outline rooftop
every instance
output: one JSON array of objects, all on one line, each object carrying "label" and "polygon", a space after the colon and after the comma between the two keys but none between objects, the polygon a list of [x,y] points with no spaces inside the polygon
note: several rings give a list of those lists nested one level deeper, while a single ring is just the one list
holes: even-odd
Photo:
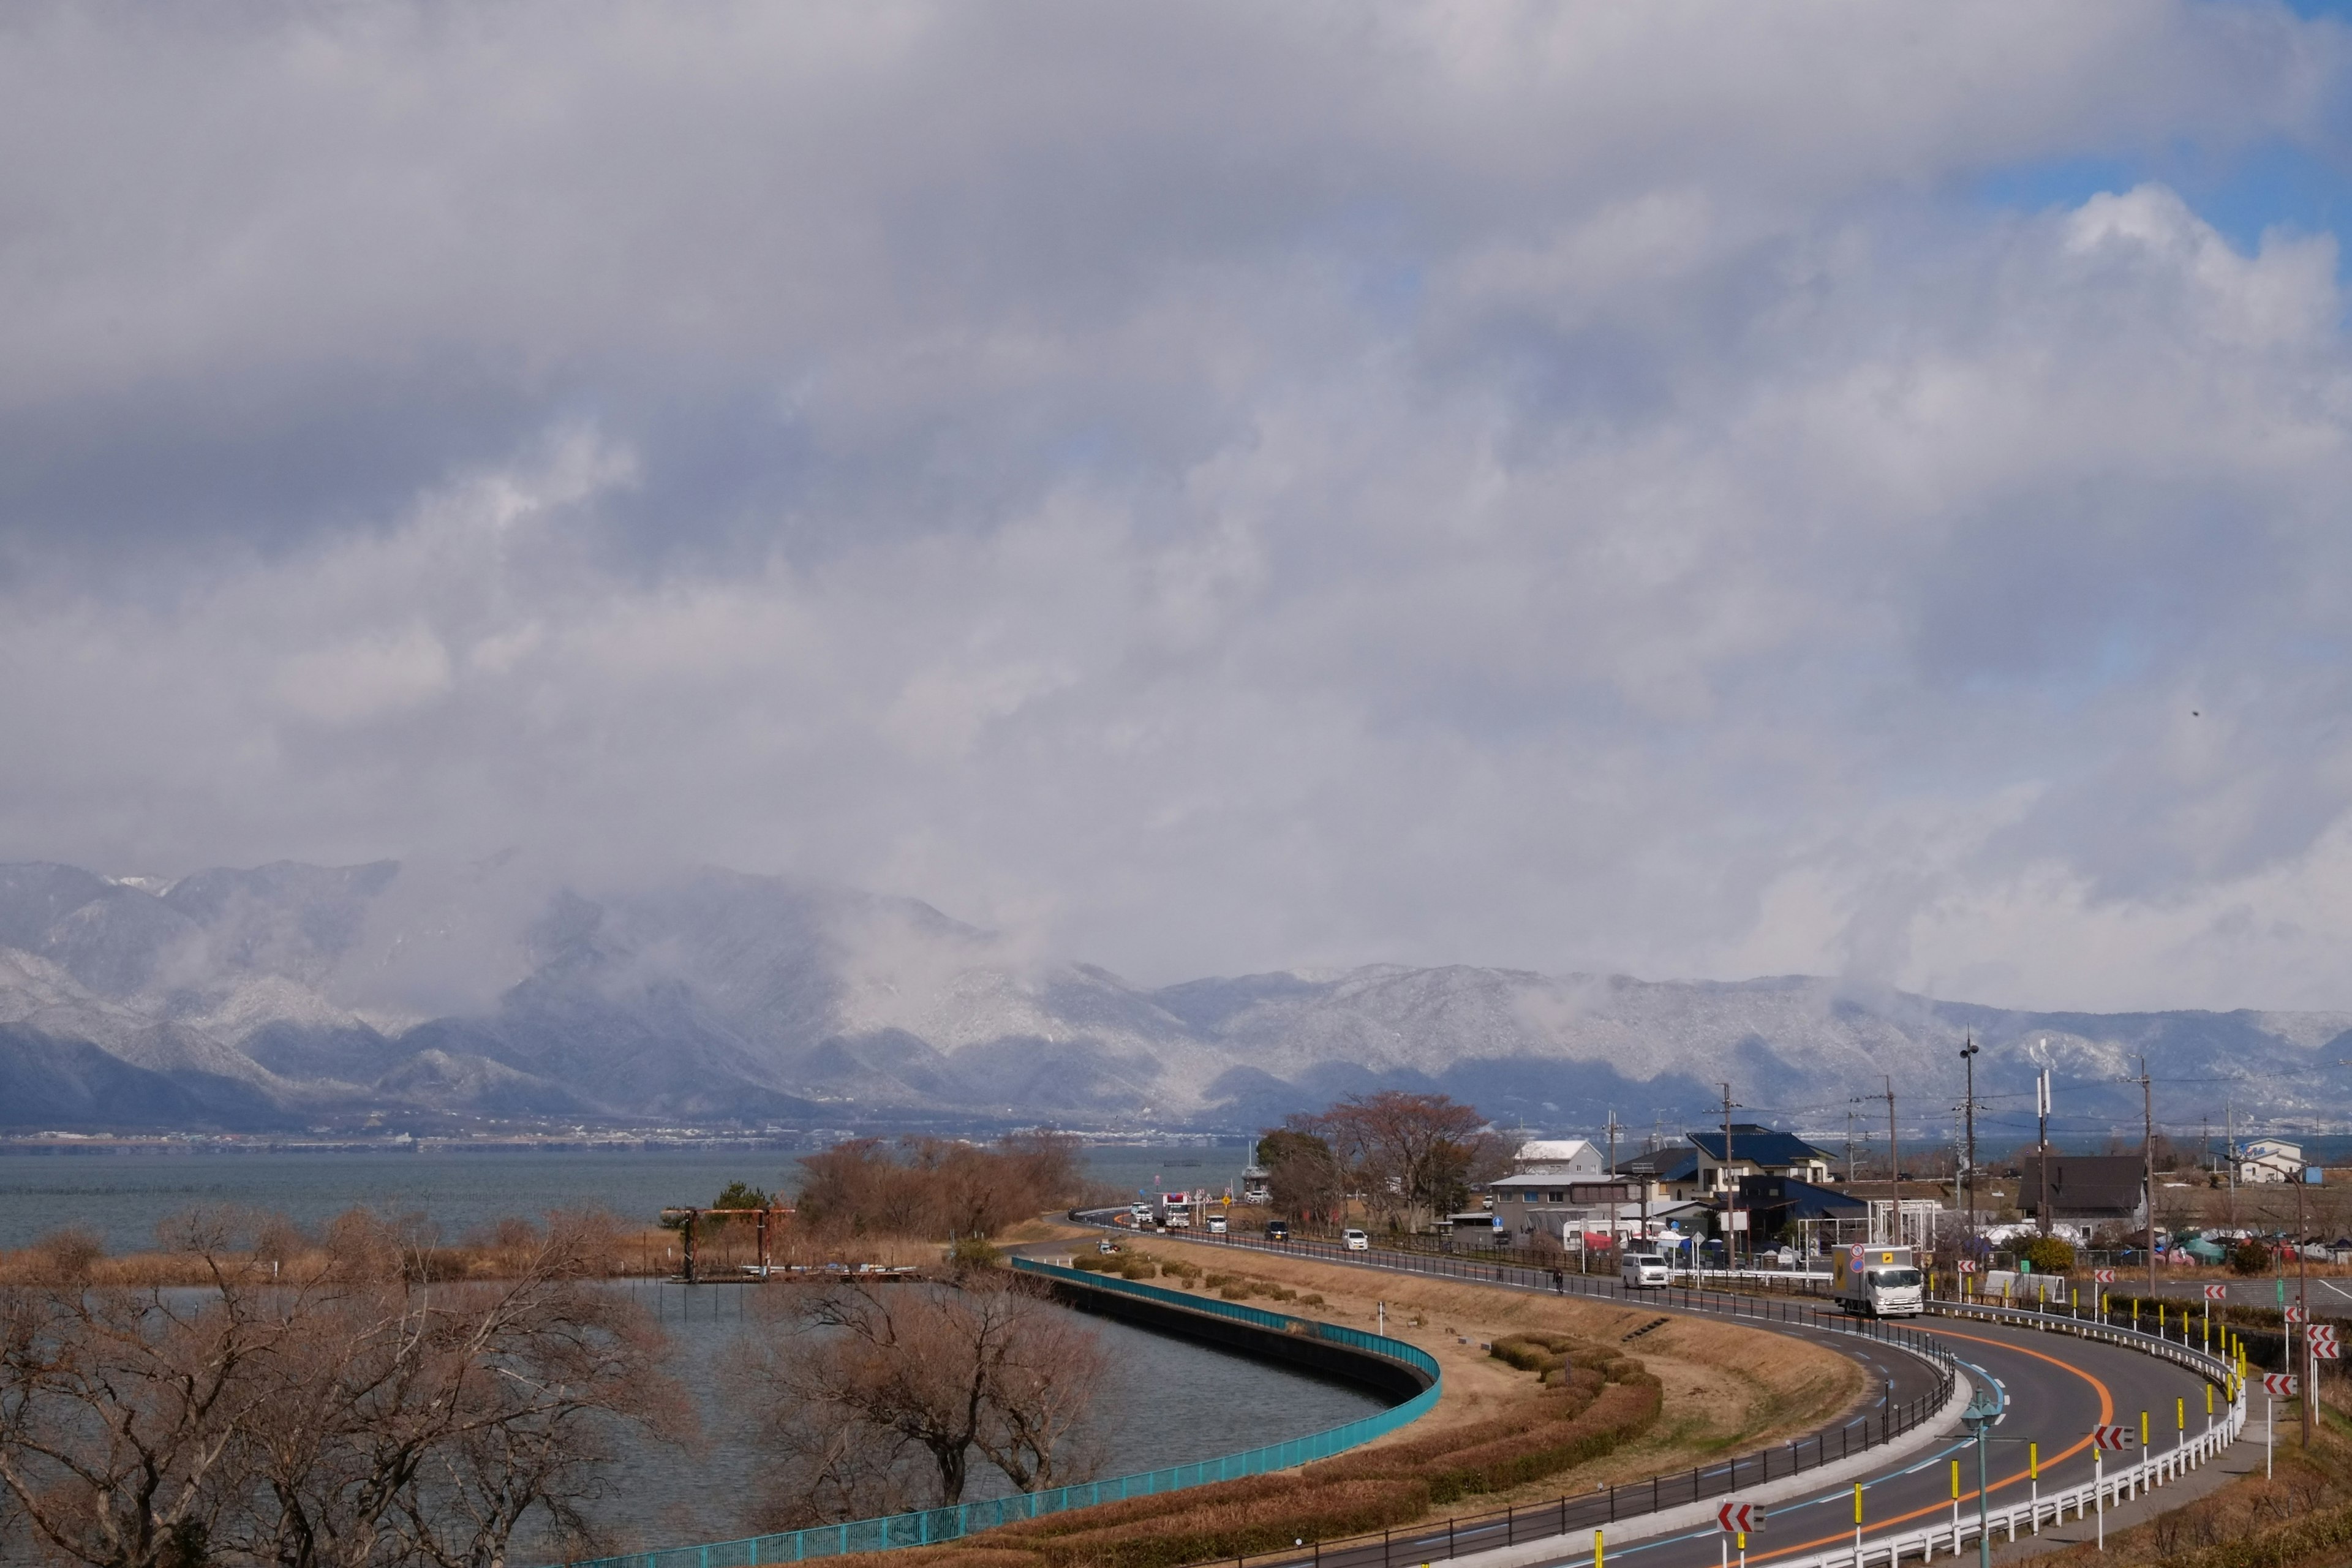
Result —
[{"label": "rooftop", "polygon": [[[1768,1167],[1782,1167],[1831,1160],[1833,1156],[1791,1133],[1756,1124],[1732,1124],[1730,1150],[1732,1163],[1745,1163]],[[1725,1131],[1717,1130],[1710,1131],[1692,1131],[1688,1135],[1693,1144],[1705,1152],[1709,1161],[1725,1162]]]}]

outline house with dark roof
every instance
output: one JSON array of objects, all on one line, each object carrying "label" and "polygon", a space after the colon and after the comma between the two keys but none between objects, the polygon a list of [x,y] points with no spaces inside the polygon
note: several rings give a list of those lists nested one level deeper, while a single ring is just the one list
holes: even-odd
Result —
[{"label": "house with dark roof", "polygon": [[1773,1174],[1817,1184],[1828,1182],[1832,1155],[1790,1133],[1756,1124],[1735,1123],[1728,1129],[1690,1132],[1688,1136],[1696,1154],[1697,1177],[1712,1191],[1726,1191],[1747,1176]]},{"label": "house with dark roof", "polygon": [[1688,1145],[1625,1155],[1613,1166],[1614,1173],[1646,1184],[1652,1205],[1687,1201],[1706,1190],[1698,1178],[1698,1152]]},{"label": "house with dark roof", "polygon": [[[2141,1155],[2055,1155],[2051,1156],[2049,1205],[2052,1223],[2090,1226],[2113,1223],[2141,1229],[2148,1223],[2145,1163]],[[2038,1223],[2042,1195],[2041,1159],[2038,1153],[2026,1157],[2019,1184],[2018,1208]]]},{"label": "house with dark roof", "polygon": [[1743,1176],[1738,1183],[1738,1206],[1749,1215],[1749,1233],[1759,1246],[1779,1237],[1803,1242],[1806,1252],[1822,1252],[1839,1241],[1868,1239],[1872,1218],[1871,1203],[1830,1187],[1785,1174],[1766,1173]]}]

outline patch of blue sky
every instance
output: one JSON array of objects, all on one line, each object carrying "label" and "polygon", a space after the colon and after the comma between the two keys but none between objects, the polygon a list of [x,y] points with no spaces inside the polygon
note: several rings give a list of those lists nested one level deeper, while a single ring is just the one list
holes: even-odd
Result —
[{"label": "patch of blue sky", "polygon": [[[2352,242],[2352,149],[2339,147],[2324,152],[2282,141],[2270,141],[2221,159],[2189,151],[2141,157],[2083,155],[2003,167],[1980,177],[1973,189],[1976,199],[1987,205],[2029,212],[2076,206],[2096,194],[2126,191],[2150,181],[2169,186],[2239,250],[2252,253],[2265,231],[2277,226],[2297,235],[2329,233]],[[2352,243],[2339,244],[2338,277],[2352,259]]]},{"label": "patch of blue sky", "polygon": [[[2238,248],[2251,253],[2265,231],[2277,226],[2297,234],[2329,233],[2352,241],[2352,103],[2340,88],[2322,127],[2305,142],[2277,138],[2223,151],[2186,143],[2127,153],[2084,153],[1996,169],[1978,180],[1974,195],[1988,205],[2027,211],[2074,206],[2100,192],[2120,192],[2151,181],[2169,186]],[[2285,9],[2306,20],[2352,25],[2352,0],[2284,0]],[[2339,278],[2352,260],[2352,244],[2339,244]],[[2278,0],[2210,0],[2216,4],[2274,5]]]}]

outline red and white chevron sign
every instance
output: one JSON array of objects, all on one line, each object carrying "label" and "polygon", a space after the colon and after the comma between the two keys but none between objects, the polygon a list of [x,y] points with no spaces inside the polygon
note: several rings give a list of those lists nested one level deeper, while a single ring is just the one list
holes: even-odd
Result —
[{"label": "red and white chevron sign", "polygon": [[2094,1279],[2095,1283],[2104,1285],[2115,1283],[2116,1272],[2113,1268],[2099,1268],[2094,1270]]},{"label": "red and white chevron sign", "polygon": [[2203,1287],[2204,1299],[2212,1301],[2227,1301],[2228,1287],[2224,1284],[2208,1284]]},{"label": "red and white chevron sign", "polygon": [[1758,1533],[1764,1516],[1759,1505],[1738,1501],[1726,1501],[1719,1507],[1717,1516],[1719,1530],[1726,1533]]},{"label": "red and white chevron sign", "polygon": [[2305,1322],[2306,1319],[2305,1310],[2300,1306],[2285,1306],[2283,1310],[2284,1322],[2292,1324]]},{"label": "red and white chevron sign", "polygon": [[2306,1331],[2306,1339],[2313,1343],[2336,1342],[2339,1336],[2336,1325],[2315,1322],[2308,1325]]},{"label": "red and white chevron sign", "polygon": [[2092,1435],[2093,1445],[2099,1449],[2120,1450],[2135,1447],[2137,1443],[2137,1432],[2131,1427],[2118,1425],[2095,1426]]},{"label": "red and white chevron sign", "polygon": [[2290,1373],[2265,1373],[2263,1377],[2263,1384],[2266,1394],[2274,1397],[2292,1397],[2297,1394],[2299,1387],[2298,1377]]},{"label": "red and white chevron sign", "polygon": [[2341,1342],[2332,1340],[2322,1341],[2315,1339],[2310,1343],[2311,1353],[2317,1359],[2326,1360],[2340,1359],[2342,1352]]}]

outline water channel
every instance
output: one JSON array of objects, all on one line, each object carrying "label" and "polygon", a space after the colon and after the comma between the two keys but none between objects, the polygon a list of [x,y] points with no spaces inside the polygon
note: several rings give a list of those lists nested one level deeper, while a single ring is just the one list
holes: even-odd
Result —
[{"label": "water channel", "polygon": [[[1202,1459],[1335,1426],[1385,1408],[1386,1402],[1360,1386],[1092,1316],[1082,1318],[1108,1349],[1112,1368],[1089,1433],[1104,1453],[1100,1475],[1109,1477]],[[649,1283],[621,1287],[660,1317],[679,1349],[677,1370],[700,1406],[709,1447],[697,1456],[654,1445],[634,1447],[613,1475],[608,1495],[592,1512],[623,1549],[730,1539],[748,1532],[748,1503],[757,1488],[761,1461],[756,1433],[761,1411],[745,1402],[745,1384],[731,1374],[739,1336],[759,1330],[758,1292],[803,1287],[707,1286],[694,1289]],[[993,1470],[977,1467],[969,1495],[974,1499],[1001,1495],[1010,1489]],[[517,1551],[517,1562],[536,1561],[530,1551]]]}]

